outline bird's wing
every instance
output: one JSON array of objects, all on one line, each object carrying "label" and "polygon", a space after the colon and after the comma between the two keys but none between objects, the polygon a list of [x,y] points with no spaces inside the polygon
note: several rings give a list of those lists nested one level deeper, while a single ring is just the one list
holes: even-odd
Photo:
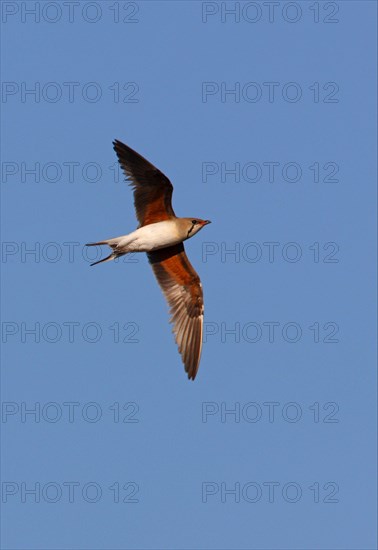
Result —
[{"label": "bird's wing", "polygon": [[143,157],[126,145],[115,139],[113,146],[125,175],[134,191],[134,201],[136,213],[140,226],[142,226],[161,221],[170,219],[175,216],[171,203],[173,187],[168,178],[159,170]]},{"label": "bird's wing", "polygon": [[170,307],[171,319],[176,342],[189,378],[194,380],[198,370],[202,346],[203,318],[204,308],[202,286],[198,275],[188,260],[182,243],[148,253],[148,257],[160,286]]}]

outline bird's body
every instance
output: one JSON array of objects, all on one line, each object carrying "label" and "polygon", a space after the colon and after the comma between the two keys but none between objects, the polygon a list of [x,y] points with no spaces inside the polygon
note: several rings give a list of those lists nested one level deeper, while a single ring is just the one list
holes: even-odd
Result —
[{"label": "bird's body", "polygon": [[156,277],[171,308],[171,321],[174,325],[173,331],[189,378],[194,379],[198,370],[202,346],[203,312],[203,294],[200,279],[188,260],[182,243],[200,231],[209,221],[196,218],[177,218],[171,206],[172,185],[166,176],[140,155],[119,141],[114,141],[114,147],[121,165],[134,190],[134,200],[139,226],[136,230],[126,235],[88,244],[88,246],[107,245],[112,249],[111,255],[91,265],[109,261],[131,252],[146,252]]},{"label": "bird's body", "polygon": [[130,251],[130,247],[133,252],[149,252],[177,244],[182,241],[179,229],[175,220],[167,220],[147,225],[139,228],[134,231],[121,240],[118,246],[121,250],[125,245]]},{"label": "bird's body", "polygon": [[177,244],[189,238],[187,234],[190,228],[190,221],[188,226],[187,218],[176,218],[171,220],[167,220],[146,225],[141,227],[126,235],[110,239],[92,244],[107,244],[113,248],[113,250],[120,254],[131,252],[149,252]]}]

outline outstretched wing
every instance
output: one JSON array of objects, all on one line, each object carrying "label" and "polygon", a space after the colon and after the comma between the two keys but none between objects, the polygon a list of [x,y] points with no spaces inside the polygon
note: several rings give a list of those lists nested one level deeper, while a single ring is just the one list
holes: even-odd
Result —
[{"label": "outstretched wing", "polygon": [[142,226],[161,221],[170,219],[175,217],[171,202],[173,187],[170,181],[164,174],[138,153],[126,145],[115,139],[113,146],[125,175],[134,191],[134,201],[136,213],[140,226]]},{"label": "outstretched wing", "polygon": [[194,379],[198,371],[202,347],[203,319],[204,308],[202,286],[198,275],[188,260],[182,243],[149,253],[148,257],[160,286],[170,307],[171,319],[176,342],[184,364],[189,379]]}]

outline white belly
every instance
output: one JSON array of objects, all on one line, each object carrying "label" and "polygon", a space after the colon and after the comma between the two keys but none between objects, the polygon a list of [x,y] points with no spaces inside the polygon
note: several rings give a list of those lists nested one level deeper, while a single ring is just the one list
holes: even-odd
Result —
[{"label": "white belly", "polygon": [[149,252],[160,248],[164,248],[179,243],[183,240],[179,235],[174,221],[167,220],[144,226],[124,237],[120,238],[117,249],[125,248],[129,251]]}]

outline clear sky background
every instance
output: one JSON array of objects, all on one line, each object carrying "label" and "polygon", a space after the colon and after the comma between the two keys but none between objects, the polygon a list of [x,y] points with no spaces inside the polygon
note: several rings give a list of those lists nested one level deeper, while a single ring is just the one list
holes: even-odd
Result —
[{"label": "clear sky background", "polygon": [[[2,548],[12,549],[359,549],[376,549],[375,407],[376,385],[375,357],[376,87],[376,3],[368,1],[264,3],[250,2],[30,2],[2,2],[2,192],[3,342],[2,401]],[[169,327],[167,306],[144,255],[91,268],[97,250],[84,250],[84,243],[121,235],[136,229],[131,191],[116,169],[112,139],[124,140],[162,170],[173,182],[176,215],[206,218],[214,222],[186,244],[187,254],[202,279],[205,296],[205,333],[201,365],[196,381],[188,382]]]}]

